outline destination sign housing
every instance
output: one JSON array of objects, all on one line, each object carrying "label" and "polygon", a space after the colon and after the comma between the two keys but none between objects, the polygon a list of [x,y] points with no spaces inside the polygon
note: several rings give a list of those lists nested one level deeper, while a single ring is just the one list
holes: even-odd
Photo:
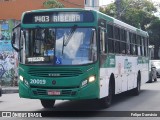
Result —
[{"label": "destination sign housing", "polygon": [[84,11],[80,12],[29,12],[25,14],[24,15],[22,22],[24,24],[36,24],[40,23],[38,24],[45,23],[60,23],[64,22],[68,23],[73,22],[92,22],[94,21],[94,17],[92,13],[92,12],[87,11]]}]

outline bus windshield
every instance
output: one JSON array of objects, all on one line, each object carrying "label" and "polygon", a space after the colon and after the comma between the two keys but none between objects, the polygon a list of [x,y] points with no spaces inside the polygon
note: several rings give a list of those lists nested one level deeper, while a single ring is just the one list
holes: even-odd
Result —
[{"label": "bus windshield", "polygon": [[45,64],[52,65],[74,65],[87,64],[95,62],[97,59],[97,53],[96,34],[95,29],[91,28],[84,28],[73,27],[69,28],[45,28],[27,29],[23,30],[25,42],[25,53],[25,64],[42,64],[47,65]]}]

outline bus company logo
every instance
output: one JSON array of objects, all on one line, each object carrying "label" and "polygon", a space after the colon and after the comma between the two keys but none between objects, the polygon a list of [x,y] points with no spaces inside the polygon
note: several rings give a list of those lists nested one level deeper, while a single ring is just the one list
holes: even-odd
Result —
[{"label": "bus company logo", "polygon": [[61,75],[57,73],[50,73],[52,74],[48,74],[48,76],[53,77],[57,77]]},{"label": "bus company logo", "polygon": [[53,79],[52,84],[55,85],[56,83],[55,79],[54,81]]}]

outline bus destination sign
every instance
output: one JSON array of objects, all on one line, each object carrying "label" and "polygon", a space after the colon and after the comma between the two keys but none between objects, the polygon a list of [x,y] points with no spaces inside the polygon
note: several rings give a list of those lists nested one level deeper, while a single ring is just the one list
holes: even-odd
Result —
[{"label": "bus destination sign", "polygon": [[90,12],[31,12],[24,14],[24,16],[22,22],[24,24],[34,24],[49,23],[60,23],[65,22],[63,23],[79,22],[93,22],[94,20],[93,14]]},{"label": "bus destination sign", "polygon": [[48,15],[44,16],[36,16],[34,17],[34,21],[35,23],[42,22],[42,23],[45,22],[45,23],[48,22],[79,22],[83,21],[83,15],[82,14],[70,13],[61,13],[59,14],[54,14],[51,16]]}]

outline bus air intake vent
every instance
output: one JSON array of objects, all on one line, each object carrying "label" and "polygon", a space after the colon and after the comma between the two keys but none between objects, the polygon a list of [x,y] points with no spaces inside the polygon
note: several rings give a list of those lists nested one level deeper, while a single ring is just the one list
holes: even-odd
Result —
[{"label": "bus air intake vent", "polygon": [[73,77],[78,76],[84,73],[80,70],[78,69],[65,69],[51,68],[41,68],[37,69],[33,68],[28,70],[28,74],[32,76],[43,77]]}]

